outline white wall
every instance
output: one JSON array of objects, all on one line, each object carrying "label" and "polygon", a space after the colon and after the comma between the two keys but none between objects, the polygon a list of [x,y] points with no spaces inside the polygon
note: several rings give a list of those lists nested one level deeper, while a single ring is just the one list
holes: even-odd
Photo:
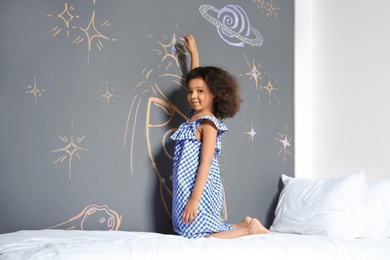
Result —
[{"label": "white wall", "polygon": [[[390,178],[389,164],[390,160],[390,140],[387,139],[390,134],[390,65],[390,18],[388,14],[390,7],[390,0],[317,0],[313,1],[303,0],[296,0],[296,14],[304,14],[296,19],[296,80],[295,84],[296,112],[295,142],[296,150],[296,177],[322,177],[340,175],[359,169],[365,170],[369,179]],[[302,53],[300,39],[312,40],[312,48]],[[304,72],[309,66],[309,83],[301,78],[307,77]],[[303,102],[306,104],[306,110],[296,108]],[[311,122],[313,126],[307,127],[304,122]],[[305,62],[308,54],[313,59]],[[307,33],[308,23],[312,30]],[[307,157],[311,160],[306,167]],[[302,141],[302,136],[308,137]],[[308,90],[311,84],[312,89]]]},{"label": "white wall", "polygon": [[313,20],[312,15],[313,9],[311,0],[295,0],[295,60],[294,68],[295,88],[295,116],[294,120],[295,128],[295,136],[294,140],[295,148],[295,176],[308,178],[313,177],[313,109],[312,98],[313,100],[312,81],[313,67],[312,63],[313,49]]}]

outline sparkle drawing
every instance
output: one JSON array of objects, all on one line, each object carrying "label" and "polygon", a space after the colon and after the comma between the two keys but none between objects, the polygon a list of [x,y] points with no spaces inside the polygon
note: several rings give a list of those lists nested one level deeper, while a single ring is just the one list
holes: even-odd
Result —
[{"label": "sparkle drawing", "polygon": [[273,3],[273,0],[253,0],[254,3],[257,3],[257,7],[261,10],[261,12],[266,14],[266,17],[270,18],[272,20],[273,18],[277,18],[279,16],[279,12],[280,8],[276,6],[277,5]]},{"label": "sparkle drawing", "polygon": [[[99,98],[103,99],[103,102],[106,103],[108,108],[110,108],[110,104],[111,102],[115,102],[114,97],[118,97],[118,95],[114,95],[114,89],[112,86],[111,91],[110,93],[109,88],[107,81],[106,83],[105,89],[105,93],[99,96]],[[102,91],[100,90],[99,90],[100,92]]]},{"label": "sparkle drawing", "polygon": [[[270,78],[271,78],[270,74],[268,74],[269,78],[268,76],[268,84],[265,86],[263,86],[263,90],[264,89],[267,91],[269,100],[269,104],[271,105],[272,103],[272,99],[271,97],[273,96],[277,102],[280,107],[280,103],[277,97],[277,96],[272,92],[277,90],[277,88],[274,88],[273,84],[272,83]],[[276,80],[275,82],[276,84],[278,80]]]},{"label": "sparkle drawing", "polygon": [[122,216],[116,212],[105,205],[100,206],[96,205],[89,205],[83,209],[82,212],[68,220],[59,224],[50,227],[47,229],[60,229],[73,230],[77,229],[82,230],[94,230],[109,231],[118,230],[121,224]]},{"label": "sparkle drawing", "polygon": [[[289,149],[291,145],[291,138],[288,138],[288,134],[282,134],[278,132],[278,134],[277,132],[278,137],[274,139],[281,143],[281,147],[279,149],[278,156],[280,156],[280,154],[283,154],[284,160],[284,162],[286,162],[286,158],[289,154],[290,157],[292,155]],[[286,132],[287,130],[287,125],[286,127]]]},{"label": "sparkle drawing", "polygon": [[254,137],[257,133],[254,128],[252,124],[251,130],[248,132],[243,132],[248,135],[249,135],[250,138],[253,143]]},{"label": "sparkle drawing", "polygon": [[34,78],[34,84],[32,85],[27,86],[27,90],[28,89],[25,93],[29,94],[33,94],[35,102],[35,104],[37,104],[37,100],[42,97],[43,93],[47,91],[43,89],[38,89],[37,86],[36,82],[36,78]]},{"label": "sparkle drawing", "polygon": [[250,71],[244,74],[250,77],[250,80],[255,80],[256,89],[260,88],[259,87],[258,84],[259,80],[262,80],[262,75],[260,71],[257,69],[261,67],[260,62],[257,66],[256,64],[254,60],[254,58],[251,64],[250,62],[246,56],[244,54],[244,56],[246,60],[247,65],[248,65],[250,69],[251,67],[251,71]]},{"label": "sparkle drawing", "polygon": [[[169,38],[166,34],[163,38],[166,43],[162,43],[159,39],[157,42],[163,48],[161,49],[154,49],[153,51],[157,52],[159,55],[163,55],[161,62],[164,62],[164,60],[171,57],[176,64],[176,66],[179,66],[179,56],[182,55],[187,55],[187,53],[182,49],[178,46],[176,36],[174,33],[170,41]],[[166,69],[167,71],[172,65],[172,61],[168,61],[168,63]],[[153,39],[155,37],[153,37],[149,35],[149,37]],[[158,67],[162,66],[160,64]]]},{"label": "sparkle drawing", "polygon": [[64,154],[58,158],[53,164],[57,164],[55,163],[60,162],[62,163],[64,160],[68,159],[68,167],[69,179],[71,178],[72,170],[72,160],[74,156],[77,156],[80,160],[79,151],[89,151],[89,149],[87,149],[83,148],[78,145],[79,144],[84,140],[85,136],[86,135],[74,139],[73,134],[73,122],[71,125],[72,132],[69,140],[66,136],[62,136],[58,135],[62,142],[66,143],[67,144],[63,147],[53,151],[51,152],[62,153]]},{"label": "sparkle drawing", "polygon": [[242,75],[249,76],[250,81],[254,80],[256,89],[257,90],[259,94],[257,96],[258,101],[260,102],[260,91],[262,88],[262,86],[259,86],[259,82],[263,79],[262,74],[259,70],[259,69],[261,66],[261,64],[260,63],[256,64],[254,58],[251,63],[244,53],[244,55],[246,62],[246,63],[250,69],[251,70],[244,74],[240,74],[240,76],[244,76]]},{"label": "sparkle drawing", "polygon": [[[44,17],[54,18],[58,18],[60,22],[52,29],[53,37],[58,36],[62,30],[66,30],[66,35],[68,39],[70,37],[70,33],[74,34],[72,41],[73,44],[79,44],[83,42],[87,42],[87,48],[88,52],[87,59],[88,63],[90,61],[90,57],[92,50],[92,46],[96,46],[99,51],[102,51],[104,47],[103,41],[111,41],[115,42],[118,39],[111,39],[99,31],[98,27],[95,22],[95,12],[93,9],[88,25],[84,26],[80,25],[77,19],[80,18],[80,15],[75,15],[76,9],[73,5],[68,7],[67,1],[63,10],[56,15],[49,14]],[[106,27],[111,25],[110,21],[106,21],[99,25],[102,27]],[[95,5],[95,1],[93,1],[93,6]]]},{"label": "sparkle drawing", "polygon": [[[79,16],[74,17],[71,13],[69,12],[74,10],[74,6],[71,6],[69,9],[67,3],[65,3],[65,7],[62,13],[58,14],[58,17],[63,20],[66,26],[67,30],[67,37],[69,37],[69,27],[70,21],[74,18],[79,18]],[[58,32],[60,32],[61,29],[60,28]]]},{"label": "sparkle drawing", "polygon": [[[88,63],[90,59],[90,55],[92,42],[95,38],[98,41],[96,45],[100,51],[102,50],[103,46],[101,39],[108,40],[109,40],[109,38],[101,33],[96,29],[95,22],[95,11],[93,11],[91,19],[86,29],[80,27],[80,31],[81,30],[85,33],[88,44]],[[79,41],[75,41],[78,43],[79,43]]]},{"label": "sparkle drawing", "polygon": [[[263,43],[263,37],[255,28],[250,25],[249,19],[244,9],[237,5],[228,5],[219,10],[213,6],[207,5],[201,5],[199,9],[200,12],[203,17],[217,28],[218,33],[223,40],[228,44],[233,46],[242,47],[246,44],[253,46],[261,46]],[[207,12],[211,11],[217,15],[216,19]]]},{"label": "sparkle drawing", "polygon": [[68,7],[68,5],[65,1],[65,6],[63,11],[60,13],[56,15],[51,15],[51,14],[44,16],[47,17],[57,17],[61,21],[64,23],[65,27],[61,27],[64,25],[61,23],[52,29],[53,37],[58,35],[63,29],[66,30],[66,35],[69,39],[70,31],[70,29],[77,29],[77,27],[76,26],[72,26],[71,23],[75,19],[79,18],[81,16],[72,14],[75,8],[72,6]]},{"label": "sparkle drawing", "polygon": [[255,135],[259,134],[260,133],[255,130],[257,130],[253,125],[252,123],[250,130],[242,133],[248,135],[249,140],[252,142],[252,146],[253,148],[253,144]]},{"label": "sparkle drawing", "polygon": [[[254,80],[256,89],[258,92],[257,98],[260,103],[261,96],[261,92],[265,90],[267,97],[268,95],[268,101],[269,105],[272,105],[272,98],[274,98],[280,107],[280,103],[275,93],[278,90],[274,83],[277,83],[278,79],[276,79],[273,83],[271,80],[271,74],[269,73],[263,72],[263,73],[258,70],[262,67],[260,63],[256,64],[255,59],[250,60],[244,55],[247,64],[250,69],[251,70],[247,72],[244,74],[240,74],[240,76],[249,76],[250,81]],[[263,75],[268,75],[268,81],[264,81]]]}]

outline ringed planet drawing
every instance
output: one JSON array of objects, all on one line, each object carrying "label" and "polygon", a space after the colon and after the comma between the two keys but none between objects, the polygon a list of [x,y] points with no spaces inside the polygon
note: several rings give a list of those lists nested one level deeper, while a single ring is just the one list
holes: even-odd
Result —
[{"label": "ringed planet drawing", "polygon": [[[244,47],[245,43],[254,46],[261,46],[263,43],[263,38],[261,34],[254,28],[250,24],[249,19],[244,9],[237,5],[228,5],[219,10],[213,6],[204,4],[200,6],[199,10],[202,16],[208,21],[216,27],[218,32],[220,36],[224,41],[230,45],[240,47]],[[208,13],[210,10],[218,15],[215,18]],[[253,35],[253,38],[249,38]]]}]

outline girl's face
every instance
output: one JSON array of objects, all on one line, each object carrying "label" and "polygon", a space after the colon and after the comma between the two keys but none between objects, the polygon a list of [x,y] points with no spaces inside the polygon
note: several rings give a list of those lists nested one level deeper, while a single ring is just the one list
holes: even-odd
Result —
[{"label": "girl's face", "polygon": [[204,80],[201,78],[195,78],[191,80],[190,80],[188,84],[188,101],[192,109],[197,113],[202,113],[202,115],[212,115],[213,113],[213,100],[214,96],[213,96]]}]

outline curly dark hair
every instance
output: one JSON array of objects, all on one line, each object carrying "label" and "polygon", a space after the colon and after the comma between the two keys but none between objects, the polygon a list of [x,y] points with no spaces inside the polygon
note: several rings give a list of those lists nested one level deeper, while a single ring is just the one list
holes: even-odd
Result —
[{"label": "curly dark hair", "polygon": [[214,95],[213,104],[213,112],[216,118],[220,119],[233,118],[239,110],[242,101],[240,97],[240,86],[237,80],[233,75],[221,68],[212,66],[204,66],[195,68],[189,72],[186,78],[187,87],[190,80],[197,78],[203,79],[213,95]]}]

